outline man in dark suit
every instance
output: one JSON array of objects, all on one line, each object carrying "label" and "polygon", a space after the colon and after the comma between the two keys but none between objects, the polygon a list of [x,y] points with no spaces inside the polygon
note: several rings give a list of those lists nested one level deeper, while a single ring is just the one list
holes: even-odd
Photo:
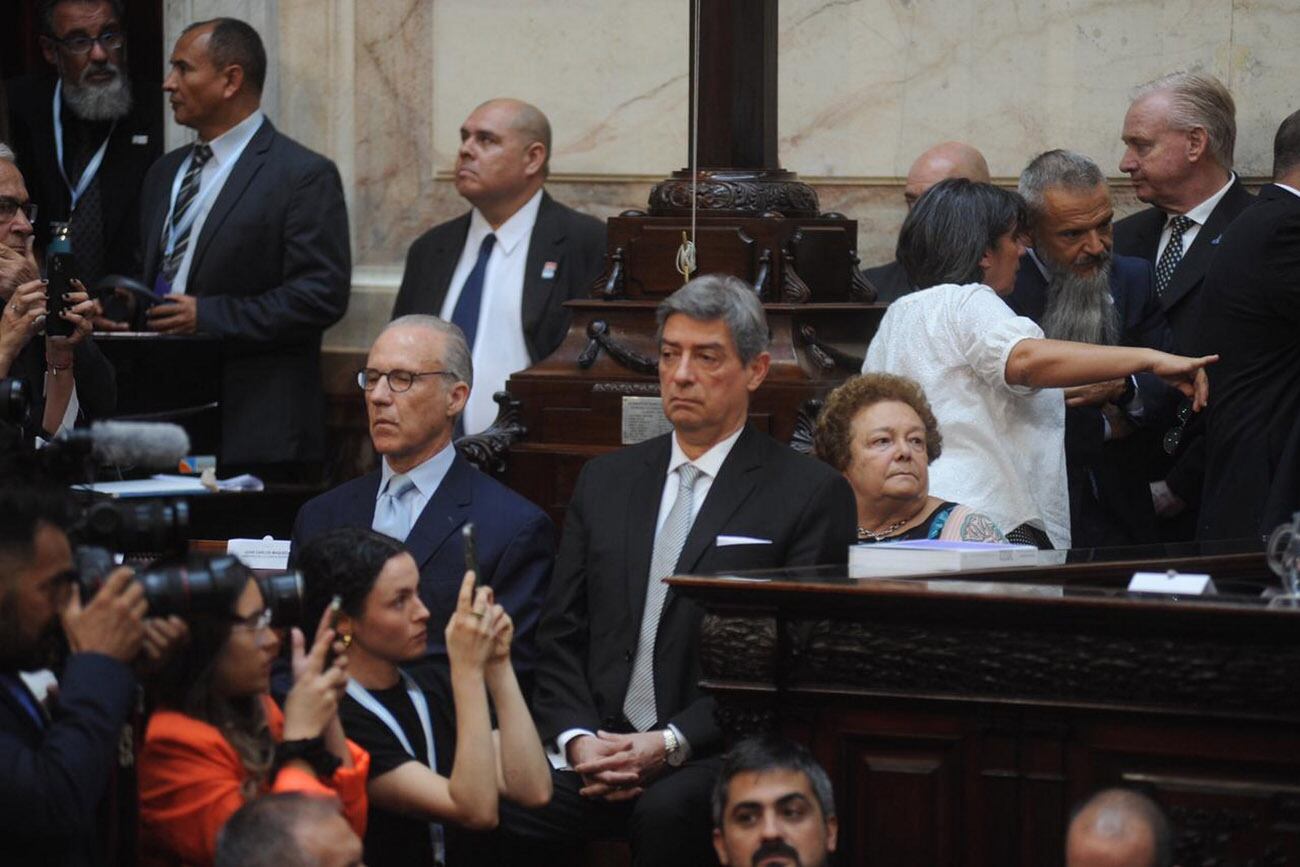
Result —
[{"label": "man in dark suit", "polygon": [[267,59],[258,34],[244,22],[224,18],[192,25],[183,32],[171,56],[171,71],[164,83],[177,121],[197,131],[197,144],[168,153],[149,170],[141,197],[145,278],[161,298],[147,313],[151,329],[168,334],[206,333],[224,338],[221,380],[222,472],[253,472],[270,481],[312,481],[324,455],[324,403],[320,367],[321,334],[346,311],[350,287],[350,259],[347,215],[339,175],[333,163],[278,132],[259,109]]},{"label": "man in dark suit", "polygon": [[[1134,257],[1111,256],[1113,209],[1107,179],[1093,160],[1070,151],[1054,150],[1043,153],[1030,162],[1020,177],[1019,190],[1028,203],[1033,248],[1022,257],[1013,293],[1006,299],[1012,309],[1040,324],[1048,338],[1107,345],[1142,346],[1168,352],[1172,337],[1152,285],[1150,263]],[[1141,443],[1128,437],[1135,428],[1167,429],[1178,394],[1152,374],[1140,374],[1132,377],[1068,389],[1065,439],[1073,546],[1087,547],[1148,543],[1156,539],[1155,515],[1143,466],[1144,454]]]},{"label": "man in dark suit", "polygon": [[672,433],[591,460],[583,467],[569,506],[554,579],[539,629],[540,658],[532,710],[542,737],[553,749],[555,791],[550,807],[523,815],[503,805],[502,828],[529,839],[572,839],[585,836],[630,835],[635,865],[712,864],[709,798],[722,741],[711,698],[701,689],[698,632],[703,610],[662,583],[667,576],[846,562],[848,546],[855,541],[855,502],[846,481],[826,465],[796,453],[747,424],[749,397],[765,379],[769,367],[767,318],[751,287],[732,277],[706,276],[694,279],[660,304],[660,389]]},{"label": "man in dark suit", "polygon": [[[108,863],[99,811],[118,762],[119,740],[135,699],[135,679],[129,665],[143,644],[145,604],[143,589],[125,568],[112,573],[93,599],[71,601],[72,552],[63,528],[68,508],[61,495],[7,479],[0,487],[0,650],[0,792],[0,826],[6,863],[33,865],[96,865]],[[62,669],[56,705],[48,709],[19,674],[49,665],[51,652],[60,642],[59,617],[73,650]]]},{"label": "man in dark suit", "polygon": [[473,207],[471,212],[427,231],[411,245],[392,316],[416,313],[438,315],[462,328],[470,344],[479,382],[463,417],[464,431],[472,434],[486,429],[496,417],[493,394],[504,387],[508,376],[548,356],[561,344],[571,319],[562,302],[585,296],[601,270],[605,253],[605,230],[603,222],[557,203],[542,189],[549,169],[551,130],[545,115],[531,105],[512,99],[495,99],[478,106],[463,124],[456,166],[456,189]]},{"label": "man in dark suit", "polygon": [[[904,197],[909,211],[925,191],[940,181],[951,178],[961,178],[988,183],[990,175],[986,160],[977,149],[965,143],[950,141],[935,145],[918,156],[908,171],[904,189]],[[864,275],[877,291],[877,302],[888,303],[916,289],[900,262],[895,260],[882,265],[866,269]]]},{"label": "man in dark suit", "polygon": [[1221,361],[1210,370],[1212,402],[1208,413],[1206,444],[1207,462],[1198,533],[1200,539],[1259,537],[1300,506],[1300,421],[1300,111],[1282,122],[1275,137],[1273,184],[1263,187],[1258,200],[1227,229],[1205,279],[1206,314],[1202,319],[1199,342],[1221,355]]},{"label": "man in dark suit", "polygon": [[88,288],[109,273],[134,277],[138,272],[140,187],[150,165],[162,154],[163,134],[162,101],[156,85],[130,79],[121,0],[46,0],[40,10],[42,52],[57,74],[32,74],[12,80],[8,85],[12,145],[38,211],[36,246],[39,251],[48,246],[51,222],[70,222],[70,237],[76,262],[76,273]]},{"label": "man in dark suit", "polygon": [[469,464],[452,446],[452,429],[471,392],[473,373],[468,348],[458,328],[431,316],[410,315],[391,322],[372,345],[362,378],[374,450],[382,456],[382,468],[346,483],[306,503],[299,512],[293,534],[294,550],[317,536],[342,526],[369,527],[404,541],[421,570],[420,595],[428,610],[428,658],[444,669],[448,665],[443,631],[456,606],[465,566],[462,526],[474,522],[481,580],[487,583],[515,622],[512,661],[523,682],[529,682],[536,663],[535,633],[555,554],[554,527],[541,509]]},{"label": "man in dark suit", "polygon": [[[1115,224],[1115,253],[1147,259],[1155,269],[1155,288],[1174,335],[1173,352],[1188,354],[1195,339],[1203,301],[1201,287],[1223,231],[1254,200],[1232,171],[1236,131],[1234,100],[1223,84],[1211,75],[1177,72],[1142,86],[1125,116],[1122,136],[1126,149],[1119,168],[1131,176],[1138,199],[1152,206]],[[1204,443],[1199,421],[1194,419],[1171,463],[1155,443],[1151,447],[1155,472],[1152,490],[1158,515],[1168,520],[1162,534],[1169,538],[1188,539],[1195,526],[1193,515],[1204,478]]]}]

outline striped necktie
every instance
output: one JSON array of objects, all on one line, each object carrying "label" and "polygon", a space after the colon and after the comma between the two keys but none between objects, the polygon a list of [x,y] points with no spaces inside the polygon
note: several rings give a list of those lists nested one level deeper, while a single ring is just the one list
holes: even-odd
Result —
[{"label": "striped necktie", "polygon": [[[213,155],[209,145],[202,143],[196,143],[193,148],[189,166],[183,179],[172,212],[171,226],[166,231],[180,224],[189,208],[193,205],[200,188],[200,180],[203,167]],[[163,275],[169,284],[173,282],[185,255],[194,221],[190,220],[184,230],[175,240],[175,244],[162,269]]]}]

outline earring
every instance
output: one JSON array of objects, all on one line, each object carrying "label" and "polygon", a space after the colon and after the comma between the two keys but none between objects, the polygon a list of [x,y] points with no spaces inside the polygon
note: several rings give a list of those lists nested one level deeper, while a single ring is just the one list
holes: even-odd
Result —
[{"label": "earring", "polygon": [[341,636],[340,640],[342,644],[345,651],[349,648],[352,642],[353,638],[352,634],[348,633]]}]

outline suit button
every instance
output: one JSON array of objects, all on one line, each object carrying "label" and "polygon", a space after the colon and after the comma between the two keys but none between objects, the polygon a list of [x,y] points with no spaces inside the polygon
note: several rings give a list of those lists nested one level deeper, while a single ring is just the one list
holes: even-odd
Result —
[{"label": "suit button", "polygon": [[633,652],[629,650],[625,652],[624,657],[625,662],[632,662],[633,658]]}]

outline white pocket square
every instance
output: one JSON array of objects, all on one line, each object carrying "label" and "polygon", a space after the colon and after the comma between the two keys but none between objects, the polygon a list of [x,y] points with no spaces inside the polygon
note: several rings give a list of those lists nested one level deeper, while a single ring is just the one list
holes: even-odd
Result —
[{"label": "white pocket square", "polygon": [[744,536],[726,535],[718,535],[715,543],[717,548],[724,547],[742,545],[771,545],[773,540],[760,538]]}]

